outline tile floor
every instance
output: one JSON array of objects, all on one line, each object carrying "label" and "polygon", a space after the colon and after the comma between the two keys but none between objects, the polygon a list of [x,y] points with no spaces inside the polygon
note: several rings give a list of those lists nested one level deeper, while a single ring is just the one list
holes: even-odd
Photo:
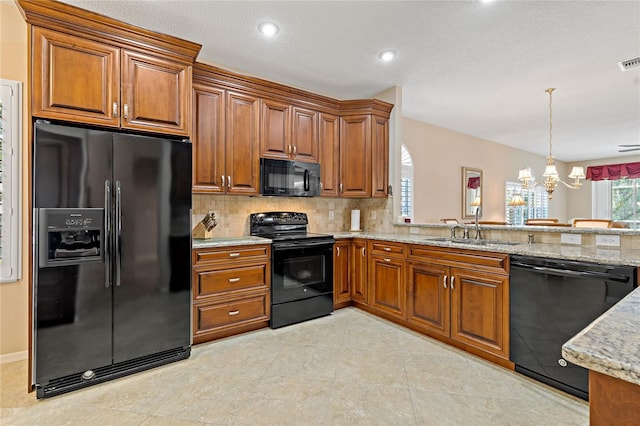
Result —
[{"label": "tile floor", "polygon": [[359,310],[348,308],[337,311],[331,316],[276,330],[266,329],[194,347],[190,359],[45,400],[36,400],[34,394],[25,393],[27,361],[0,365],[0,421],[2,425],[182,425],[205,424],[269,425],[273,424],[318,425],[588,425],[588,405],[582,401]]}]

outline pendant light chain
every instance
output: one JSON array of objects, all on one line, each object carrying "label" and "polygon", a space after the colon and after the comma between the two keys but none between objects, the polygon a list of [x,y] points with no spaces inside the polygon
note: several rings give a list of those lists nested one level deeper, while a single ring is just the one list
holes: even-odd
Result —
[{"label": "pendant light chain", "polygon": [[545,91],[549,93],[549,157],[552,158],[552,92],[556,89],[554,88],[550,88]]}]

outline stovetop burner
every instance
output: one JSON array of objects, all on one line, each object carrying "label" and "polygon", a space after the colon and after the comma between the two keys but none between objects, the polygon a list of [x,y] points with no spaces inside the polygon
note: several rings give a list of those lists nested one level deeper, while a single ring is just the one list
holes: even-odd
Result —
[{"label": "stovetop burner", "polygon": [[292,212],[267,212],[263,213],[255,213],[250,215],[250,235],[268,238],[275,242],[281,241],[304,240],[319,240],[323,239],[330,240],[334,239],[332,235],[311,233],[307,232],[308,218],[306,213]]}]

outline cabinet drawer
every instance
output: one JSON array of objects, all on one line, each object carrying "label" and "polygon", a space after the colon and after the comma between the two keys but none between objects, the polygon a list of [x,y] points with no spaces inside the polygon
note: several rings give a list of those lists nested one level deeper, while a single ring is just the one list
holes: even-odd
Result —
[{"label": "cabinet drawer", "polygon": [[396,243],[381,241],[371,241],[369,244],[369,250],[372,255],[376,255],[399,257],[406,257],[406,245],[401,243]]},{"label": "cabinet drawer", "polygon": [[253,296],[214,304],[198,304],[194,305],[194,323],[196,334],[226,327],[238,325],[245,322],[261,320],[268,320],[269,310],[269,301],[268,294],[261,294]]},{"label": "cabinet drawer", "polygon": [[214,249],[195,249],[193,252],[193,264],[196,265],[210,263],[250,259],[261,259],[268,260],[270,253],[270,245],[248,245],[246,246],[237,246]]},{"label": "cabinet drawer", "polygon": [[216,270],[209,270],[195,271],[194,284],[194,296],[196,300],[205,297],[217,294],[222,292],[260,288],[267,289],[267,264],[259,264],[261,265],[245,266],[241,268],[236,268]]}]

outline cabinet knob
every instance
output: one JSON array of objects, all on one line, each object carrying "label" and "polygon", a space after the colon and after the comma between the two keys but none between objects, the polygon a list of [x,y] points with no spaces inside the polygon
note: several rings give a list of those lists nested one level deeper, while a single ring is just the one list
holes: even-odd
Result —
[{"label": "cabinet knob", "polygon": [[230,316],[234,316],[239,314],[240,312],[239,310],[236,310],[228,312],[229,317]]}]

